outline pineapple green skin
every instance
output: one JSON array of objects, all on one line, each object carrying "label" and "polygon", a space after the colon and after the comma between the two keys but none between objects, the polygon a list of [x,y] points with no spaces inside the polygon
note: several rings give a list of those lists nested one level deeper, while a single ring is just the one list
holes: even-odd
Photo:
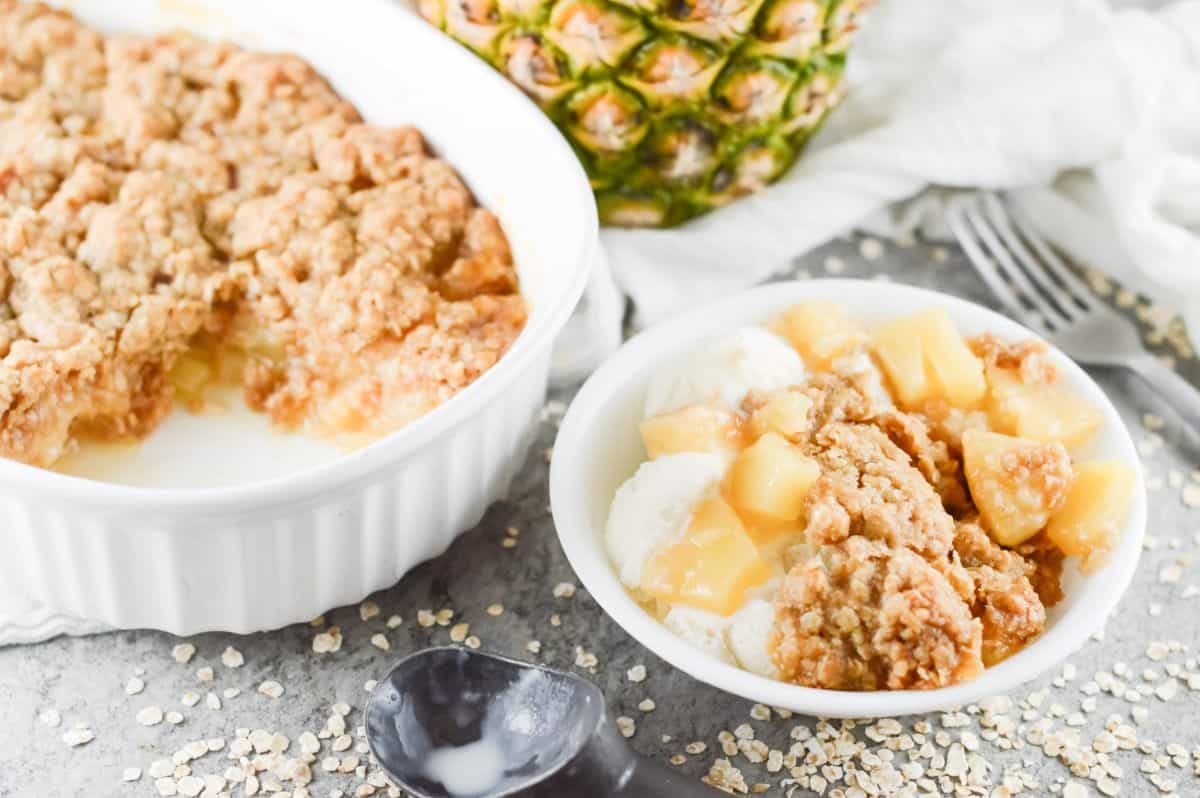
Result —
[{"label": "pineapple green skin", "polygon": [[620,226],[671,227],[760,189],[786,172],[838,99],[846,49],[868,0],[419,0],[423,17],[489,61],[530,95],[566,135],[590,177],[603,223]]}]

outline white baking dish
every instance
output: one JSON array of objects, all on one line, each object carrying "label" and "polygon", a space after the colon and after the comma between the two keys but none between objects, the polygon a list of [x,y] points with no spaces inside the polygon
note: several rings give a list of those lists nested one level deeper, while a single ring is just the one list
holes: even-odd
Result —
[{"label": "white baking dish", "polygon": [[443,552],[457,533],[477,522],[488,505],[503,494],[527,449],[546,389],[552,344],[580,298],[593,258],[598,257],[596,215],[588,183],[568,146],[536,107],[483,63],[396,4],[382,0],[331,3],[326,0],[189,0],[185,2],[78,0],[65,4],[86,22],[105,30],[142,32],[181,28],[259,49],[292,51],[307,59],[374,124],[414,124],[469,183],[481,202],[499,215],[511,242],[531,315],[525,330],[501,362],[458,396],[403,430],[351,454],[333,458],[265,433],[215,444],[193,435],[194,447],[176,446],[161,456],[187,460],[191,472],[220,474],[234,463],[259,462],[267,478],[218,487],[144,487],[87,480],[0,460],[0,586],[62,612],[123,627],[153,627],[184,635],[214,628],[246,633],[307,619],[392,584],[415,564]]},{"label": "white baking dish", "polygon": [[613,619],[651,651],[697,679],[756,702],[823,717],[887,717],[941,710],[1004,694],[1043,673],[1076,651],[1106,620],[1133,579],[1145,534],[1147,504],[1139,457],[1122,419],[1100,387],[1077,365],[1056,348],[1050,354],[1066,384],[1104,412],[1104,424],[1096,437],[1074,455],[1081,461],[1116,458],[1138,472],[1131,510],[1119,544],[1104,567],[1085,575],[1069,560],[1063,578],[1065,598],[1048,612],[1046,631],[1028,646],[969,682],[936,690],[857,692],[814,689],[765,678],[720,661],[676,636],[633,600],[620,583],[604,544],[604,530],[614,492],[646,456],[638,430],[649,380],[663,366],[697,351],[705,342],[748,324],[759,324],[790,306],[809,299],[846,303],[855,317],[870,323],[933,307],[945,308],[959,329],[969,335],[992,331],[1011,341],[1034,337],[1025,327],[976,304],[925,289],[865,280],[815,280],[762,285],[665,322],[629,341],[589,379],[570,406],[555,443],[550,485],[554,521],[564,550],[584,586]]}]

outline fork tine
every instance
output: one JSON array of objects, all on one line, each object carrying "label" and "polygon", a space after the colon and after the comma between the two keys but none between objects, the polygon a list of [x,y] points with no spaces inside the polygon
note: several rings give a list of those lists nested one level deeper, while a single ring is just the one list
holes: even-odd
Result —
[{"label": "fork tine", "polygon": [[976,199],[966,214],[966,219],[972,226],[986,251],[999,266],[1014,292],[1023,301],[1022,305],[1032,315],[1039,316],[1043,327],[1052,330],[1064,326],[1070,320],[1046,300],[1042,293],[1037,290],[1017,264],[1013,254],[1001,241],[996,231],[981,206],[980,200]]},{"label": "fork tine", "polygon": [[961,194],[950,198],[946,208],[946,221],[951,231],[966,253],[970,261],[989,288],[1013,314],[1028,326],[1033,327],[1046,334],[1051,332],[1041,318],[1027,310],[997,270],[994,261],[983,249],[973,227],[967,219],[971,206],[975,203],[972,196]]},{"label": "fork tine", "polygon": [[1092,291],[1075,273],[1049,244],[1044,238],[1011,203],[997,197],[996,201],[1002,204],[1008,211],[1008,217],[1020,235],[1038,254],[1040,260],[1078,306],[1090,312],[1103,308],[1102,304],[1096,299]]},{"label": "fork tine", "polygon": [[1012,213],[997,195],[989,192],[982,195],[982,204],[993,229],[1017,266],[1043,299],[1056,310],[1057,314],[1068,323],[1074,322],[1086,310],[1075,303],[1070,291],[1061,286],[1049,272],[1049,267],[1032,252],[1024,239],[1016,231]]}]

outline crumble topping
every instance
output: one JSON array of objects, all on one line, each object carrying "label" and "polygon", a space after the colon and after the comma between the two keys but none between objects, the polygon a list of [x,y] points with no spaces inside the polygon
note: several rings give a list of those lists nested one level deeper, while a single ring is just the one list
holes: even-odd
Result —
[{"label": "crumble topping", "polygon": [[1044,342],[1034,339],[1028,339],[1017,342],[1006,341],[993,333],[987,333],[967,339],[967,344],[973,353],[983,361],[985,365],[1016,372],[1022,382],[1026,384],[1051,383],[1057,381],[1057,370],[1047,357],[1048,348]]},{"label": "crumble topping", "polygon": [[909,457],[878,428],[870,425],[835,422],[820,429],[813,437],[811,445],[815,458],[822,467],[821,476],[808,494],[806,540],[815,545],[837,543],[853,535],[880,541],[889,547],[909,549],[931,559],[946,557],[951,549],[953,537],[953,520],[943,507],[940,498],[930,484],[912,464]]},{"label": "crumble topping", "polygon": [[356,443],[388,433],[446,400],[497,362],[522,329],[526,315],[508,245],[497,219],[479,206],[452,168],[429,153],[418,130],[371,127],[305,62],[293,56],[252,52],[179,33],[157,36],[101,36],[59,10],[4,0],[0,2],[0,359],[0,456],[49,466],[81,438],[130,439],[148,435],[169,411],[178,392],[171,373],[187,352],[203,373],[231,371],[244,385],[248,403],[285,429],[301,428]]},{"label": "crumble topping", "polygon": [[[1046,618],[1045,606],[1031,580],[1037,573],[1037,567],[1019,555],[996,544],[974,518],[957,524],[954,541],[954,548],[972,582],[972,613],[982,623],[982,657],[985,665],[990,666],[999,662],[1022,648],[1044,630]],[[1055,574],[1054,585],[1059,584]]]},{"label": "crumble topping", "polygon": [[923,558],[907,548],[893,548],[855,534],[791,570],[776,600],[775,661],[784,679],[808,686],[852,690],[905,689],[932,688],[973,678],[982,670],[980,621],[975,618],[945,576]]}]

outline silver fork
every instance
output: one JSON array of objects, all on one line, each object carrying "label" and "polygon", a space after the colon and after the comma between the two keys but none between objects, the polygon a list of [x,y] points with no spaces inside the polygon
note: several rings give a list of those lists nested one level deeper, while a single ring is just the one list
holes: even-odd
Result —
[{"label": "silver fork", "polygon": [[1200,432],[1200,391],[1143,348],[1137,328],[1098,299],[1042,237],[1011,205],[992,192],[956,194],[947,202],[946,222],[981,277],[1011,314],[1074,359],[1083,364],[1124,367],[1136,373],[1180,414],[1194,433]]}]

